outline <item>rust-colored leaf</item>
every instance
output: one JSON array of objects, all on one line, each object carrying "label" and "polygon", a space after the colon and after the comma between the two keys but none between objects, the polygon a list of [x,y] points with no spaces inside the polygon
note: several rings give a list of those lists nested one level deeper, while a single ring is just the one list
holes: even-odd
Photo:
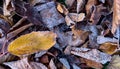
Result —
[{"label": "rust-colored leaf", "polygon": [[101,50],[106,53],[108,54],[112,54],[116,52],[117,48],[117,44],[108,42],[105,43],[104,43],[100,46],[100,50]]}]

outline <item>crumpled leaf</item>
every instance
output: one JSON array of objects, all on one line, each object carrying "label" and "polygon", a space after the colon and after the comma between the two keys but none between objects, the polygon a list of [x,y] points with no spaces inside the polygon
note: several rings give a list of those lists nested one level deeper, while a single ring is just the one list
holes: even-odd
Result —
[{"label": "crumpled leaf", "polygon": [[120,15],[119,17],[120,11],[120,1],[116,0],[114,0],[113,9],[113,16],[112,29],[112,30],[113,35],[116,31],[118,26],[119,28],[120,25]]},{"label": "crumpled leaf", "polygon": [[88,15],[90,12],[92,12],[92,7],[96,5],[97,4],[97,0],[88,0],[87,4],[86,5],[86,11]]},{"label": "crumpled leaf", "polygon": [[85,3],[84,0],[77,0],[77,12],[78,14],[84,4]]},{"label": "crumpled leaf", "polygon": [[73,54],[87,59],[100,63],[104,64],[109,61],[111,60],[111,56],[105,53],[103,53],[96,49],[80,48],[72,47],[71,50],[71,54]]},{"label": "crumpled leaf", "polygon": [[46,66],[41,63],[33,62],[28,62],[28,59],[26,58],[16,61],[8,62],[3,63],[8,66],[12,69],[48,69]]},{"label": "crumpled leaf", "polygon": [[88,67],[89,66],[93,68],[98,68],[102,69],[103,65],[102,67],[102,64],[96,62],[91,60],[85,59],[84,60]]},{"label": "crumpled leaf", "polygon": [[3,9],[3,14],[6,16],[10,16],[12,11],[16,10],[15,9],[13,2],[13,0],[4,0]]},{"label": "crumpled leaf", "polygon": [[53,27],[58,25],[62,23],[65,23],[65,21],[62,15],[58,13],[57,8],[56,10],[55,2],[51,1],[53,2],[49,2],[39,6],[36,6],[35,9],[40,12],[41,18],[42,16],[42,21],[46,24],[49,29],[53,28]]},{"label": "crumpled leaf", "polygon": [[75,25],[75,22],[73,21],[72,20],[68,15],[66,15],[65,20],[67,25],[71,28]]},{"label": "crumpled leaf", "polygon": [[52,32],[46,31],[42,32],[34,32],[24,35],[23,35],[19,37],[9,44],[8,49],[8,50],[11,54],[19,56],[23,55],[27,55],[32,54],[39,51],[43,50],[47,50],[53,46],[56,42],[55,40],[56,36],[57,35]]},{"label": "crumpled leaf", "polygon": [[114,55],[111,60],[108,66],[106,67],[109,69],[120,69],[120,56],[118,55]]},{"label": "crumpled leaf", "polygon": [[64,15],[67,15],[69,12],[67,8],[63,5],[59,3],[58,2],[57,9],[60,13],[64,13]]},{"label": "crumpled leaf", "polygon": [[32,68],[28,62],[28,59],[26,58],[16,61],[8,62],[2,63],[8,66],[12,69],[32,69]]},{"label": "crumpled leaf", "polygon": [[94,9],[91,16],[90,21],[92,21],[92,24],[97,24],[100,19],[101,15],[105,15],[103,16],[107,15],[108,12],[105,11],[107,11],[106,7],[105,7],[101,4],[102,5],[94,6]]},{"label": "crumpled leaf", "polygon": [[101,44],[99,49],[106,53],[111,55],[116,52],[118,47],[117,44],[108,42]]},{"label": "crumpled leaf", "polygon": [[69,13],[68,15],[72,20],[73,21],[78,22],[82,21],[85,17],[85,14],[83,13],[78,13],[80,14],[74,13]]},{"label": "crumpled leaf", "polygon": [[27,17],[27,21],[28,20],[32,23],[36,25],[41,25],[39,26],[44,25],[46,24],[43,24],[42,19],[40,15],[36,9],[31,5],[28,3],[26,3],[20,0],[16,0],[14,1],[15,9],[16,13],[20,16],[23,17]]}]

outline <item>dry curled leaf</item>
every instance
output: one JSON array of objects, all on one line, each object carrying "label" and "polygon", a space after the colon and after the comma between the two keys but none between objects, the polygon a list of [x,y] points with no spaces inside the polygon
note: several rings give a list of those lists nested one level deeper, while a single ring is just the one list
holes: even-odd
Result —
[{"label": "dry curled leaf", "polygon": [[82,21],[85,17],[85,14],[83,13],[78,14],[76,13],[70,13],[68,14],[73,21],[78,22]]},{"label": "dry curled leaf", "polygon": [[77,12],[78,14],[81,9],[84,3],[85,3],[84,0],[77,0]]},{"label": "dry curled leaf", "polygon": [[80,48],[72,47],[71,49],[71,53],[78,56],[91,60],[96,62],[104,64],[109,61],[111,60],[111,56],[105,53],[103,53],[96,49]]},{"label": "dry curled leaf", "polygon": [[66,5],[69,7],[71,7],[73,4],[75,0],[65,0]]},{"label": "dry curled leaf", "polygon": [[120,24],[120,15],[119,17],[120,13],[120,1],[118,0],[114,0],[113,9],[113,16],[112,29],[112,33],[115,33],[117,29],[118,26],[119,28]]},{"label": "dry curled leaf", "polygon": [[117,50],[117,46],[118,48],[117,44],[108,42],[105,42],[107,43],[102,43],[104,44],[100,45],[100,50],[101,50],[106,53],[108,54],[112,54],[116,52]]},{"label": "dry curled leaf", "polygon": [[57,35],[52,32],[46,31],[42,32],[34,32],[24,35],[23,35],[19,37],[9,44],[8,50],[11,54],[19,56],[23,55],[27,55],[32,54],[41,50],[47,50],[53,46],[56,42],[55,40],[56,36]]},{"label": "dry curled leaf", "polygon": [[3,8],[3,12],[5,16],[10,16],[12,11],[15,10],[14,3],[13,5],[13,0],[4,0]]},{"label": "dry curled leaf", "polygon": [[101,69],[103,67],[102,64],[96,62],[91,60],[85,59],[84,58],[85,63],[89,66],[93,68],[100,68]]},{"label": "dry curled leaf", "polygon": [[58,2],[57,9],[60,13],[64,13],[64,15],[67,15],[69,12],[67,8],[63,5],[59,3]]}]

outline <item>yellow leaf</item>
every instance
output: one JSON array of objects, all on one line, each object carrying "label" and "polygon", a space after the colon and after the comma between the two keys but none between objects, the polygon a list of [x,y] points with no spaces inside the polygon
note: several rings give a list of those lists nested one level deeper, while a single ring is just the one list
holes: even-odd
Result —
[{"label": "yellow leaf", "polygon": [[47,50],[53,46],[56,42],[55,37],[56,39],[56,34],[52,32],[46,31],[44,32],[34,32],[21,36],[13,41],[13,42],[10,43],[8,47],[8,50],[11,54],[19,56],[23,55],[27,55],[32,54],[39,51],[43,50]]},{"label": "yellow leaf", "polygon": [[100,47],[100,51],[101,50],[106,53],[111,55],[112,54],[116,52],[117,48],[117,44],[109,42],[105,42],[107,43],[103,43]]}]

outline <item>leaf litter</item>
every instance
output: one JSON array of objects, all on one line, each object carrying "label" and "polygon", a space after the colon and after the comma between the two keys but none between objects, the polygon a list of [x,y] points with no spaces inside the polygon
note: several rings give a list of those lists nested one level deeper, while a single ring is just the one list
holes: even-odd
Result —
[{"label": "leaf litter", "polygon": [[[92,69],[90,68],[97,69],[101,69],[106,67],[107,69],[119,69],[120,67],[120,46],[120,16],[119,18],[120,10],[120,4],[119,0],[8,0],[3,0],[5,1],[1,1],[0,6],[0,58],[0,69],[8,69],[6,68],[15,69]],[[109,65],[105,66],[105,64]]]}]

